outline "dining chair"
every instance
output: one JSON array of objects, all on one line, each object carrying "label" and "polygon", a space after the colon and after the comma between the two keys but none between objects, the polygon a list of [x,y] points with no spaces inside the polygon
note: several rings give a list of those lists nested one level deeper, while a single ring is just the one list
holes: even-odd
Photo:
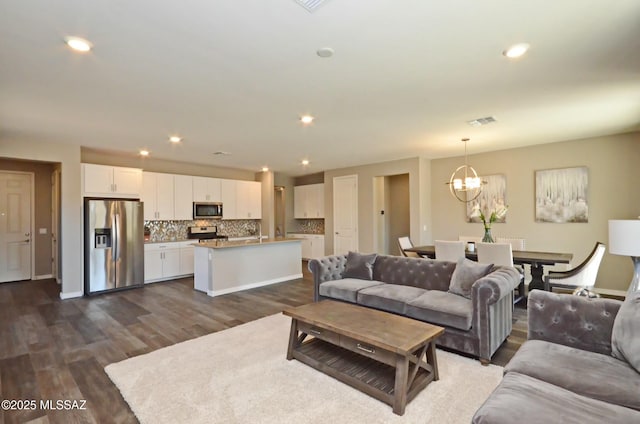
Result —
[{"label": "dining chair", "polygon": [[465,252],[466,242],[462,241],[455,241],[435,240],[434,244],[435,246],[435,256],[437,260],[442,260],[446,261],[457,262],[461,258],[465,258]]},{"label": "dining chair", "polygon": [[458,236],[458,241],[468,242],[479,243],[482,241],[482,237],[470,236]]},{"label": "dining chair", "polygon": [[476,244],[478,262],[481,263],[492,264],[502,266],[514,266],[512,248],[511,244],[507,243],[485,243],[481,242]]},{"label": "dining chair", "polygon": [[520,274],[520,281],[517,289],[518,293],[516,297],[515,294],[513,303],[515,304],[524,299],[526,295],[526,291],[524,281],[524,271],[522,267],[518,266],[514,266],[513,257],[513,249],[511,243],[476,243],[478,263],[492,263],[495,265],[514,267]]},{"label": "dining chair", "polygon": [[403,236],[398,238],[398,242],[399,248],[401,254],[406,257],[421,258],[422,256],[415,252],[411,252],[404,250],[413,247],[413,244],[408,236]]},{"label": "dining chair", "polygon": [[512,250],[523,251],[526,249],[525,246],[525,240],[526,239],[522,238],[497,237],[496,240],[497,243],[507,243],[511,244],[512,248]]},{"label": "dining chair", "polygon": [[594,248],[585,260],[580,264],[574,268],[567,271],[550,271],[544,278],[544,287],[546,291],[552,291],[553,287],[568,289],[584,288],[588,289],[594,287],[600,264],[606,250],[606,246],[600,242],[596,242]]}]

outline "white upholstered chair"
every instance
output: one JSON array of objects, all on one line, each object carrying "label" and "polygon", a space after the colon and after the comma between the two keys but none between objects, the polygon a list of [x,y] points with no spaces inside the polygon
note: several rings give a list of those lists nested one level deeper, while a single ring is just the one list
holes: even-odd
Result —
[{"label": "white upholstered chair", "polygon": [[403,256],[408,257],[421,258],[421,257],[418,253],[405,251],[405,249],[407,249],[413,247],[413,244],[408,236],[398,237],[398,243],[400,252]]},{"label": "white upholstered chair", "polygon": [[465,252],[466,242],[462,241],[454,241],[436,240],[434,244],[435,244],[435,256],[437,260],[443,260],[447,261],[456,262],[461,258],[465,258]]},{"label": "white upholstered chair", "polygon": [[468,242],[479,243],[482,241],[482,237],[470,236],[458,236],[458,240],[466,243]]},{"label": "white upholstered chair", "polygon": [[544,282],[545,290],[552,291],[553,287],[569,289],[573,289],[581,287],[589,289],[594,287],[600,264],[606,250],[606,246],[600,242],[596,242],[596,245],[587,258],[580,264],[574,268],[567,271],[550,271],[544,278]]},{"label": "white upholstered chair", "polygon": [[523,238],[513,238],[501,237],[497,237],[496,240],[497,243],[507,243],[511,244],[512,248],[512,250],[523,251],[525,250],[525,239]]},{"label": "white upholstered chair", "polygon": [[512,247],[510,243],[481,243],[476,244],[478,262],[481,263],[491,264],[503,266],[514,266],[513,260]]},{"label": "white upholstered chair", "polygon": [[[476,245],[478,261],[480,263],[491,263],[495,265],[508,266],[514,267],[513,256],[513,249],[511,243],[478,243]],[[515,267],[521,275],[518,287],[518,292],[517,296],[514,296],[514,304],[525,298],[525,293],[524,274],[523,269],[519,266],[515,266]]]}]

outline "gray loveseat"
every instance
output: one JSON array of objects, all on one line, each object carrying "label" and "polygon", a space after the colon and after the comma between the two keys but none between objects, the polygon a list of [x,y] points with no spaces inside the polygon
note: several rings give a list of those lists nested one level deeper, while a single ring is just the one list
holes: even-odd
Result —
[{"label": "gray loveseat", "polygon": [[473,424],[529,423],[640,423],[640,291],[624,303],[610,299],[597,299],[533,290],[528,299],[529,330],[528,338],[505,368],[504,379],[473,417]]},{"label": "gray loveseat", "polygon": [[513,291],[518,285],[520,276],[516,269],[511,267],[490,267],[488,274],[476,280],[470,286],[467,297],[448,292],[454,271],[458,265],[453,262],[393,256],[378,255],[372,265],[370,278],[344,278],[348,255],[335,255],[309,261],[308,266],[314,277],[314,301],[333,299],[357,304],[402,315],[444,327],[446,332],[437,340],[439,345],[476,356],[484,364],[488,364],[492,356],[512,330]]}]

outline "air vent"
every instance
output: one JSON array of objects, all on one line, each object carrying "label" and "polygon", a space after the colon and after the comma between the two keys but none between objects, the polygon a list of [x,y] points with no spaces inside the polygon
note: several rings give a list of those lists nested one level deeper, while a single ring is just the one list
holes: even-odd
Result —
[{"label": "air vent", "polygon": [[485,125],[496,122],[495,118],[491,116],[488,117],[480,118],[469,121],[466,122],[473,127],[477,127]]},{"label": "air vent", "polygon": [[213,155],[220,156],[224,156],[231,155],[231,152],[223,151],[217,151],[213,153]]},{"label": "air vent", "polygon": [[293,0],[307,10],[308,12],[312,13],[326,1],[327,0]]}]

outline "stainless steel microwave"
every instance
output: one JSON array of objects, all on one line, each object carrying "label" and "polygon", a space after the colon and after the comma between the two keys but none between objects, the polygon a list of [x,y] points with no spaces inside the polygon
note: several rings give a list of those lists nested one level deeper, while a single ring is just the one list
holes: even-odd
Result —
[{"label": "stainless steel microwave", "polygon": [[221,219],[223,215],[223,207],[222,203],[216,202],[193,202],[193,219]]}]

